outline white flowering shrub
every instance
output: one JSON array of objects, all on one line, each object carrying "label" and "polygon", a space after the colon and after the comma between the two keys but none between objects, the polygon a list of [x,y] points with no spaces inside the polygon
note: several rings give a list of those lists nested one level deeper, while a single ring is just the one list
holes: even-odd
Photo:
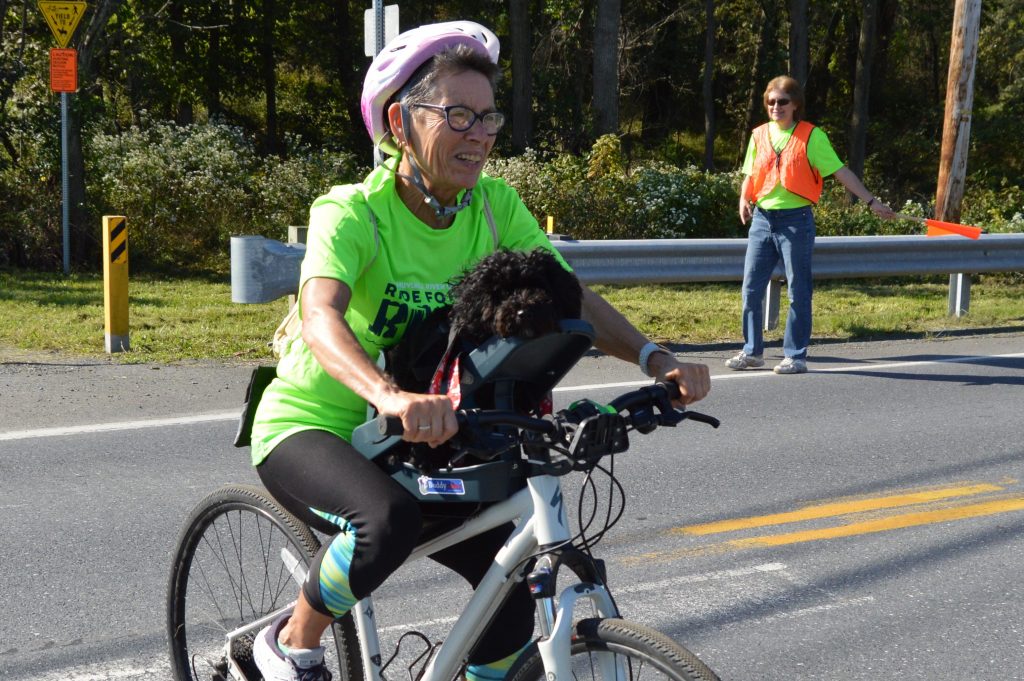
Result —
[{"label": "white flowering shrub", "polygon": [[707,173],[693,166],[681,169],[670,165],[651,164],[634,173],[633,196],[629,201],[635,208],[636,220],[642,223],[641,238],[720,238],[740,236],[740,226],[737,214],[739,177],[736,173]]}]

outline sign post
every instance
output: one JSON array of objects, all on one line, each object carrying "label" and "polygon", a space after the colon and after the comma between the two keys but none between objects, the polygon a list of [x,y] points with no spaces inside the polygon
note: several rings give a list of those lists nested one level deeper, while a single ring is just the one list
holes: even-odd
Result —
[{"label": "sign post", "polygon": [[[399,8],[397,4],[385,6],[383,0],[373,0],[371,9],[364,10],[364,54],[369,57],[374,57],[384,49],[385,45],[397,36],[399,32]],[[379,148],[375,145],[373,150],[374,166],[381,165],[385,159]]]},{"label": "sign post", "polygon": [[384,5],[383,0],[373,0],[373,7],[364,11],[364,54],[369,57],[373,57],[383,50],[384,46],[398,35],[399,21],[399,5]]},{"label": "sign post", "polygon": [[51,50],[50,79],[50,87],[52,91],[61,93],[62,212],[63,260],[63,270],[66,275],[70,273],[69,175],[68,168],[68,94],[77,91],[77,50],[66,48],[88,4],[82,1],[67,1],[39,0],[38,5],[60,48]]}]

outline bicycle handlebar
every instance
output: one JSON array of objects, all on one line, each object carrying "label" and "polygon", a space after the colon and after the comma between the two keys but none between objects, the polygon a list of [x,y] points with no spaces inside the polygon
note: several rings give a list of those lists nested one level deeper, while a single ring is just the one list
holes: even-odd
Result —
[{"label": "bicycle handlebar", "polygon": [[[649,386],[622,394],[612,400],[608,406],[618,413],[628,412],[628,416],[624,417],[628,425],[645,433],[660,425],[673,426],[683,420],[694,420],[718,428],[721,422],[712,416],[688,410],[674,408],[670,402],[681,395],[677,384],[660,382]],[[564,428],[570,410],[561,410],[555,418],[537,418],[510,411],[473,409],[455,411],[456,417],[460,430],[466,427],[493,426],[510,426],[522,430],[548,435],[558,435]],[[382,436],[403,435],[404,431],[400,417],[381,415],[377,417],[378,430]],[[653,407],[658,407],[660,413],[652,414]]]},{"label": "bicycle handlebar", "polygon": [[[679,387],[673,383],[656,383],[618,396],[605,406],[586,399],[578,401],[554,414],[538,418],[507,410],[460,409],[455,412],[460,432],[449,442],[458,453],[450,459],[449,465],[471,456],[485,461],[492,460],[520,445],[528,462],[544,474],[563,475],[571,471],[589,471],[605,456],[625,451],[629,448],[629,430],[646,434],[661,426],[673,427],[683,420],[695,420],[717,428],[720,424],[717,418],[673,406],[672,400],[679,397]],[[380,415],[376,419],[378,432],[383,436],[401,436],[404,432],[400,417]]]}]

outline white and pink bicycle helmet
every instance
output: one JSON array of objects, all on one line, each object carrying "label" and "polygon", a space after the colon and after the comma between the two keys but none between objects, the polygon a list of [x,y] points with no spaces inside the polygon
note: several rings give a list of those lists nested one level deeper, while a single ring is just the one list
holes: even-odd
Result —
[{"label": "white and pink bicycle helmet", "polygon": [[364,123],[375,147],[391,155],[399,154],[385,121],[384,108],[391,97],[403,87],[419,67],[432,57],[448,48],[464,44],[486,56],[494,63],[498,63],[500,46],[496,35],[484,26],[471,21],[452,21],[421,26],[402,33],[385,46],[372,62],[365,80],[361,98],[361,111]]}]

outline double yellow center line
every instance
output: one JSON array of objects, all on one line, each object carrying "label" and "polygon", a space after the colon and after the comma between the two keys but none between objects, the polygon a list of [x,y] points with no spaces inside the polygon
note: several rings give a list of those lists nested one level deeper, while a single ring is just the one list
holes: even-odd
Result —
[{"label": "double yellow center line", "polygon": [[[733,539],[717,544],[686,548],[674,551],[645,554],[636,560],[647,560],[752,548],[777,546],[875,533],[905,528],[1024,510],[1024,495],[1009,493],[1006,487],[1016,480],[1007,480],[1000,484],[976,483],[898,492],[888,496],[834,501],[810,505],[789,512],[732,519],[673,528],[668,534],[686,536],[710,536],[755,529],[830,519],[839,519],[845,521],[838,525]],[[919,508],[906,513],[886,513],[895,509],[907,509],[915,506]]]}]

